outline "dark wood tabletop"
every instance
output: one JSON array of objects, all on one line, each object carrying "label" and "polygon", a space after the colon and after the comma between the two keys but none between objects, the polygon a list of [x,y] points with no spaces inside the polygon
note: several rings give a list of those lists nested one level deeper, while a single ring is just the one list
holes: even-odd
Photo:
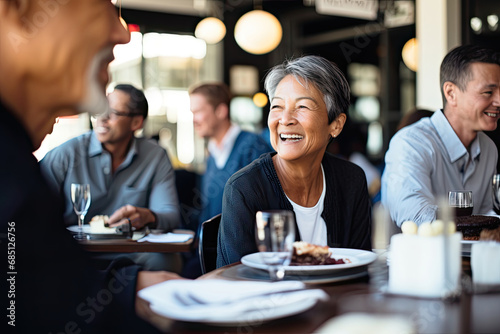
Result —
[{"label": "dark wood tabletop", "polygon": [[[116,238],[112,239],[93,239],[81,241],[80,242],[84,249],[91,252],[116,252],[123,253],[146,252],[170,253],[179,252],[186,252],[190,251],[193,245],[193,238],[192,238],[185,242],[175,243],[164,243],[138,242],[137,240],[122,238]],[[174,230],[173,233],[190,234],[194,236],[194,232],[189,230]]]},{"label": "dark wood tabletop", "polygon": [[[377,289],[371,269],[368,275],[349,280],[323,284],[307,284],[307,288],[322,288],[331,298],[326,302],[320,302],[310,309],[300,314],[259,324],[242,323],[238,326],[232,327],[219,327],[202,324],[168,320],[151,312],[147,319],[158,326],[161,330],[177,333],[191,334],[198,333],[250,333],[254,334],[263,333],[314,333],[330,319],[336,316],[352,312],[360,312],[374,314],[383,314],[400,315],[410,320],[418,333],[500,333],[500,292],[480,293],[475,293],[471,290],[467,291],[471,285],[468,264],[468,258],[464,258],[464,272],[462,278],[464,290],[458,298],[453,300],[428,299],[386,294]],[[213,271],[204,275],[198,279],[221,279],[238,280],[234,273],[243,268],[241,263],[236,263]]]}]

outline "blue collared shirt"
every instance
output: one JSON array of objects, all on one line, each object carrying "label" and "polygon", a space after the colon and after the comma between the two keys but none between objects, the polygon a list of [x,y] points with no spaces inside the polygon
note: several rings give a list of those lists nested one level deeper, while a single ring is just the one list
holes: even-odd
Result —
[{"label": "blue collared shirt", "polygon": [[158,228],[169,230],[177,227],[180,223],[180,213],[177,192],[176,192],[174,171],[167,154],[165,150],[155,143],[143,138],[134,138],[126,158],[113,174],[111,156],[102,146],[95,134],[91,131],[66,142],[49,152],[40,162],[42,172],[53,189],[63,196],[65,203],[64,219],[67,225],[77,225],[77,217],[73,209],[70,197],[71,183],[89,183],[91,190],[91,204],[84,222],[88,222],[94,215],[110,215],[119,208],[128,204],[139,207],[148,208],[156,215]]},{"label": "blue collared shirt", "polygon": [[385,157],[386,166],[382,178],[382,203],[390,212],[391,218],[399,227],[405,220],[412,220],[419,224],[436,219],[438,198],[442,197],[447,198],[450,190],[469,190],[473,192],[474,214],[485,214],[492,210],[493,205],[490,185],[492,176],[496,171],[498,152],[494,143],[485,133],[479,132],[470,147],[470,153],[464,146],[441,110],[437,110],[431,118],[425,118],[414,124],[406,127],[397,132],[392,139]]}]

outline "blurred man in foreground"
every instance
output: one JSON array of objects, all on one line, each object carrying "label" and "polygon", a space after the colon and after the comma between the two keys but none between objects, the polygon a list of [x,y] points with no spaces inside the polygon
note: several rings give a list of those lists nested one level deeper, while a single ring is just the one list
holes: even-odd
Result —
[{"label": "blurred man in foreground", "polygon": [[7,314],[2,323],[12,331],[27,333],[83,332],[87,333],[146,332],[155,330],[135,316],[135,291],[177,275],[164,273],[139,272],[140,268],[127,259],[113,262],[106,272],[94,271],[92,263],[66,230],[62,217],[63,212],[61,200],[53,195],[41,174],[37,162],[32,153],[51,129],[56,117],[76,114],[87,111],[104,110],[108,105],[103,91],[108,80],[107,65],[113,58],[112,49],[115,44],[127,43],[130,37],[118,19],[116,9],[109,0],[72,0],[45,2],[41,1],[5,0],[0,2],[0,111],[2,121],[0,125],[0,154],[4,159],[0,169],[0,226],[2,254],[9,255],[8,270],[5,262],[3,282],[10,282],[8,291],[2,291],[6,304],[2,305]]}]

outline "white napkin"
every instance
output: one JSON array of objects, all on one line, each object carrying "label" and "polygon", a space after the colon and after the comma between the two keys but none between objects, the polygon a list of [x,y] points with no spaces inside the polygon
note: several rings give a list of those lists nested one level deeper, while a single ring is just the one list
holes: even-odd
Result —
[{"label": "white napkin", "polygon": [[194,237],[190,234],[182,234],[174,233],[168,232],[170,233],[162,234],[150,234],[136,241],[140,242],[144,242],[146,241],[154,243],[180,243],[185,242]]},{"label": "white napkin", "polygon": [[275,309],[284,308],[293,304],[302,304],[313,301],[312,306],[319,300],[328,300],[328,295],[321,289],[305,290],[305,285],[300,281],[268,282],[213,280],[170,280],[138,291],[140,297],[151,303],[151,309],[164,316],[174,319],[186,321],[225,321],[236,320],[243,315],[247,315],[256,311],[264,313],[271,312]]}]

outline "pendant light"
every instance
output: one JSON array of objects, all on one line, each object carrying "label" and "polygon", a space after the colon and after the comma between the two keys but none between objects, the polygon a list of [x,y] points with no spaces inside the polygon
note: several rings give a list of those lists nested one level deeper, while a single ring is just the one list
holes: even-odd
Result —
[{"label": "pendant light", "polygon": [[207,17],[198,23],[195,29],[195,37],[205,40],[206,44],[216,44],[220,42],[225,36],[226,32],[226,28],[223,22],[219,19],[215,17]]},{"label": "pendant light", "polygon": [[234,32],[235,40],[240,47],[247,52],[258,55],[269,53],[277,47],[281,41],[282,35],[282,28],[278,19],[273,15],[255,6],[256,9],[245,14],[237,21]]}]

